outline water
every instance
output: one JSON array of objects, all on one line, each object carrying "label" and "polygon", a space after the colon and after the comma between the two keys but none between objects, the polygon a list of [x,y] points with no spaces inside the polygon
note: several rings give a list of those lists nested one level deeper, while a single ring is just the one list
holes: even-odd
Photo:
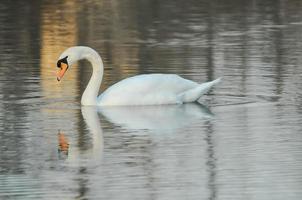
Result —
[{"label": "water", "polygon": [[[302,193],[302,91],[302,11],[302,2],[298,0],[256,1],[229,0],[219,1],[91,1],[7,1],[0,1],[0,199],[212,199],[302,199]],[[88,45],[100,52],[105,63],[105,74],[100,91],[123,78],[142,73],[174,73],[195,81],[202,82],[223,76],[223,82],[199,101],[204,105],[193,104],[178,106],[155,106],[132,108],[115,108],[109,109],[81,108],[79,101],[92,72],[87,62],[81,62],[68,71],[62,82],[58,83],[54,74],[57,58],[63,49],[76,45]],[[63,134],[65,139],[58,138],[58,133]]]}]

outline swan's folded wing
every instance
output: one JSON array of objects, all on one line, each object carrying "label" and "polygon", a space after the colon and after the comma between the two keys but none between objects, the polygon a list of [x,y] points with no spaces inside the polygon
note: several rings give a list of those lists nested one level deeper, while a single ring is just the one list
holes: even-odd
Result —
[{"label": "swan's folded wing", "polygon": [[103,94],[99,96],[98,101],[98,105],[145,105],[168,104],[172,104],[179,103],[177,95],[185,91],[200,85],[194,82],[180,77],[181,76],[170,74],[149,74],[147,75],[140,75],[128,78],[121,81],[115,84],[106,90]]}]

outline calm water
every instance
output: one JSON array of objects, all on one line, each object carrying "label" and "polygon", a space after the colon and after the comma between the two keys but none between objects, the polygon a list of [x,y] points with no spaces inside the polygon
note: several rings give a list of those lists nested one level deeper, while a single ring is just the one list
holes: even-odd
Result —
[{"label": "calm water", "polygon": [[[298,0],[254,1],[231,0],[215,1],[158,1],[154,0],[134,1],[96,0],[84,1],[11,1],[0,1],[0,199],[174,199],[258,199],[302,199],[302,1]],[[62,82],[58,83],[54,74],[57,58],[63,49],[76,45],[88,45],[102,54],[105,66],[105,76],[100,91],[123,78],[142,73],[174,73],[201,83],[222,76],[224,81],[200,101],[203,105],[130,107],[99,109],[92,107],[81,107],[79,101],[89,79],[91,70],[88,62],[81,62],[68,71]]]}]

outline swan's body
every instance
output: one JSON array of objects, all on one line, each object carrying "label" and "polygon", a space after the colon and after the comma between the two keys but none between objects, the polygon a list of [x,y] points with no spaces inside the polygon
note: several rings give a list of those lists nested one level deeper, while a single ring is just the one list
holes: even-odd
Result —
[{"label": "swan's body", "polygon": [[[102,60],[98,53],[89,47],[84,47],[78,46],[76,47],[71,47],[62,53],[58,62],[58,67],[62,68],[58,76],[58,80],[61,80],[68,67],[68,66],[81,59],[86,59],[91,62],[93,69],[92,76],[82,96],[81,103],[83,105],[113,106],[122,105],[149,105],[172,104],[179,104],[197,101],[199,98],[221,80],[219,79],[201,84],[180,77],[180,76],[172,74],[151,74],[134,76],[123,80],[111,86],[99,96],[97,97],[101,83],[103,74],[103,65]],[[64,64],[67,64],[66,70],[60,66]]]},{"label": "swan's body", "polygon": [[[140,75],[128,78],[121,81],[115,84],[109,88],[102,94],[98,98],[98,105],[149,105],[172,104],[178,104],[190,102],[197,101],[201,95],[205,93],[210,87],[205,87],[192,81],[180,77],[180,76],[172,74],[149,74],[145,75]],[[213,84],[206,84],[211,87],[214,83],[210,82]],[[196,88],[196,92],[192,91]],[[193,94],[189,94],[190,90]]]}]

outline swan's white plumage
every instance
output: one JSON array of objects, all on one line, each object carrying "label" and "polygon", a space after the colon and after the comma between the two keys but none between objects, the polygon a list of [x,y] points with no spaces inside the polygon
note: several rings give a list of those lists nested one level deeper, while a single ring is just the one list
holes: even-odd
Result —
[{"label": "swan's white plumage", "polygon": [[73,63],[81,59],[86,59],[92,63],[93,73],[86,89],[83,94],[81,101],[82,105],[116,106],[117,105],[148,105],[171,104],[179,104],[197,101],[200,97],[211,89],[215,85],[220,82],[220,78],[213,81],[200,84],[173,74],[148,74],[131,77],[123,80],[113,85],[106,90],[97,98],[97,95],[101,82],[103,74],[103,64],[101,58],[96,51],[88,47],[77,46],[79,47],[71,47],[61,54],[60,58],[67,56],[68,63]]},{"label": "swan's white plumage", "polygon": [[172,104],[179,104],[187,102],[191,102],[195,101],[205,92],[213,86],[210,82],[206,84],[199,84],[190,80],[185,79],[177,75],[171,74],[149,74],[145,75],[140,75],[128,78],[121,81],[113,85],[98,97],[98,105],[102,106],[123,105],[149,105]]},{"label": "swan's white plumage", "polygon": [[150,74],[146,75],[140,75],[128,78],[121,81],[113,85],[109,88],[102,94],[98,97],[98,104],[101,105],[148,105],[169,104],[182,103],[177,95],[185,91],[193,88],[198,86],[198,84],[192,81],[184,79],[177,75],[165,74]]}]

